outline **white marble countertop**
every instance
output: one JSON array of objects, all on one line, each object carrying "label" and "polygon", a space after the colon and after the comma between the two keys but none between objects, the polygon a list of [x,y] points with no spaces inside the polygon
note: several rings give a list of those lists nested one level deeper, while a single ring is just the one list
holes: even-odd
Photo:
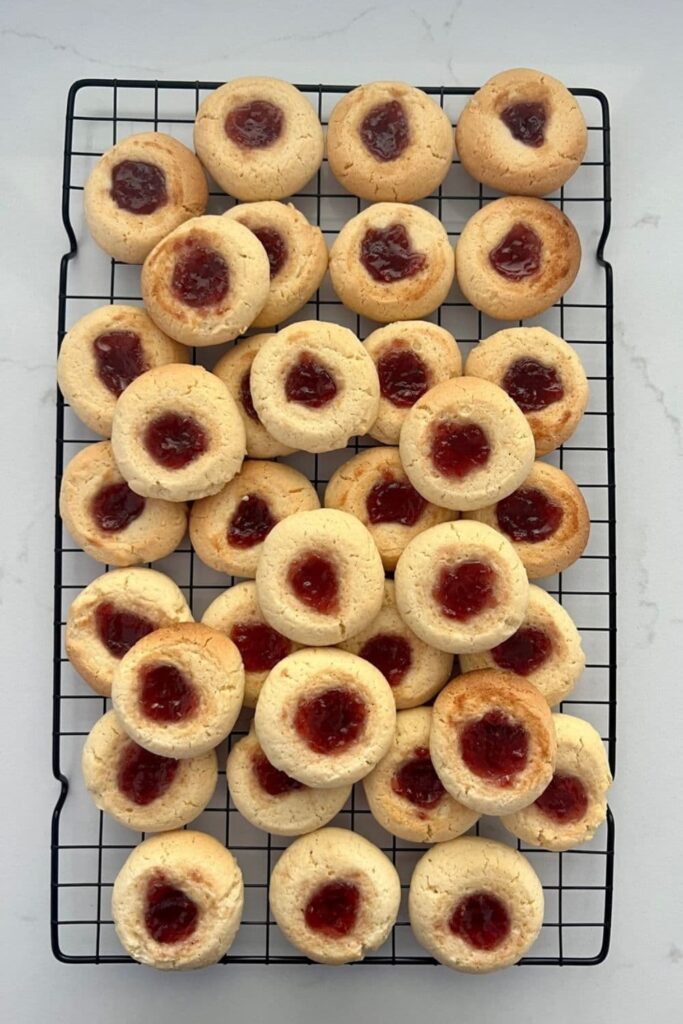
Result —
[{"label": "white marble countertop", "polygon": [[[100,1022],[142,1019],[150,1010],[166,1023],[221,1017],[330,1022],[377,1016],[402,1023],[421,1019],[536,1021],[642,1021],[644,1013],[668,1024],[683,1001],[683,951],[680,788],[683,693],[675,650],[683,619],[683,592],[677,541],[683,504],[681,415],[683,218],[680,203],[683,138],[680,128],[682,6],[673,0],[608,0],[560,5],[526,1],[435,0],[411,6],[399,0],[349,0],[343,5],[309,0],[181,3],[4,1],[0,18],[0,71],[3,81],[0,142],[3,272],[1,280],[2,336],[3,546],[0,555],[0,592],[4,703],[0,753],[4,840],[0,850],[2,945],[0,992],[13,1024],[49,1019],[57,1023],[91,1015]],[[595,86],[608,94],[612,107],[614,221],[607,254],[615,266],[620,692],[618,774],[611,801],[618,823],[612,948],[605,965],[592,969],[523,968],[482,979],[431,968],[328,970],[320,968],[248,967],[212,970],[189,976],[165,976],[133,967],[77,967],[58,964],[49,952],[49,819],[57,788],[50,774],[54,369],[58,259],[66,244],[59,217],[64,108],[67,88],[74,79],[88,76],[221,79],[264,72],[292,80],[343,82],[402,77],[417,83],[477,85],[495,71],[514,65],[539,66],[575,86]]]}]

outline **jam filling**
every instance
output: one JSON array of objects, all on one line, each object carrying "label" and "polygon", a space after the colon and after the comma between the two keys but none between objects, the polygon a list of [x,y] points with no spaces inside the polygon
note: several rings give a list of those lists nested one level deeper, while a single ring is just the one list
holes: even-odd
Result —
[{"label": "jam filling", "polygon": [[118,397],[129,384],[148,368],[145,362],[140,337],[134,331],[112,330],[99,335],[93,342],[93,349],[98,377],[111,393]]},{"label": "jam filling", "polygon": [[447,420],[437,424],[433,429],[431,443],[431,458],[436,469],[445,476],[461,479],[487,464],[492,449],[486,434],[479,426],[473,423],[463,424]]},{"label": "jam filling", "polygon": [[540,267],[542,242],[537,233],[528,225],[521,223],[516,223],[507,233],[500,243],[489,252],[489,260],[494,269],[502,276],[511,281],[521,280],[537,273]]},{"label": "jam filling", "polygon": [[552,653],[553,647],[551,638],[541,629],[523,626],[509,638],[491,650],[491,654],[495,663],[499,668],[509,670],[526,677],[541,667],[548,659]]},{"label": "jam filling", "polygon": [[520,102],[507,107],[501,112],[500,117],[515,139],[533,148],[537,148],[543,145],[545,141],[544,129],[546,122],[546,112],[544,104],[539,102]]},{"label": "jam filling", "polygon": [[248,494],[241,498],[230,521],[227,532],[228,543],[237,548],[249,548],[261,543],[272,529],[276,523],[271,513],[268,503],[257,495]]},{"label": "jam filling", "polygon": [[149,423],[144,434],[144,444],[151,457],[158,463],[168,469],[182,469],[207,450],[208,440],[205,431],[193,417],[170,412],[159,416]]},{"label": "jam filling", "polygon": [[414,526],[418,521],[426,508],[427,502],[413,487],[409,482],[390,479],[384,479],[375,484],[366,496],[366,506],[369,522],[374,525],[385,523],[396,523],[410,527]]},{"label": "jam filling", "polygon": [[335,754],[344,751],[356,741],[364,728],[367,716],[367,710],[364,701],[351,690],[341,687],[335,687],[324,691],[316,696],[300,700],[295,715],[294,724],[298,734],[314,752],[321,754]]},{"label": "jam filling", "polygon": [[268,257],[270,268],[270,275],[271,281],[281,271],[287,259],[288,253],[287,243],[281,233],[274,228],[270,227],[262,227],[258,228],[249,228],[262,244]]},{"label": "jam filling", "polygon": [[427,369],[421,358],[408,348],[393,348],[383,354],[378,360],[377,368],[382,396],[398,408],[409,408],[430,388]]},{"label": "jam filling", "polygon": [[144,498],[134,493],[124,481],[102,488],[94,497],[91,504],[91,513],[99,528],[104,532],[113,533],[124,529],[139,517],[144,510],[146,503]]},{"label": "jam filling", "polygon": [[327,368],[310,353],[304,352],[288,372],[285,381],[285,392],[287,400],[298,403],[313,409],[319,409],[331,402],[337,394],[338,388],[334,377]]},{"label": "jam filling", "polygon": [[227,135],[236,145],[248,149],[261,149],[272,145],[278,140],[282,133],[285,122],[284,113],[279,107],[268,101],[256,100],[244,104],[231,110],[225,119],[224,128]]},{"label": "jam filling", "polygon": [[338,608],[339,588],[337,571],[333,563],[327,558],[314,553],[308,553],[296,560],[290,565],[288,573],[288,582],[297,598],[306,606],[322,614],[330,614]]},{"label": "jam filling", "polygon": [[362,264],[373,279],[382,283],[392,283],[414,276],[425,268],[427,261],[426,254],[413,251],[407,229],[399,223],[384,228],[368,229],[362,239],[360,249],[360,257]]},{"label": "jam filling", "polygon": [[426,747],[418,747],[413,752],[412,758],[403,763],[394,774],[391,781],[392,790],[397,794],[420,808],[431,809],[437,805],[445,794],[445,790],[433,767],[429,751]]},{"label": "jam filling", "polygon": [[119,790],[130,800],[138,806],[146,806],[163,795],[170,787],[176,775],[179,763],[176,759],[160,756],[144,749],[134,742],[130,740],[124,747],[120,755],[117,768],[117,782]]},{"label": "jam filling", "polygon": [[95,608],[95,624],[98,636],[102,643],[113,657],[120,659],[143,637],[147,635],[157,628],[153,622],[146,618],[131,612],[118,609],[111,603],[103,602]]},{"label": "jam filling", "polygon": [[499,946],[507,937],[510,931],[510,916],[504,904],[497,896],[487,892],[478,892],[467,896],[457,904],[449,920],[449,925],[451,932],[478,950],[492,950]]},{"label": "jam filling", "polygon": [[375,106],[366,115],[361,122],[359,130],[360,137],[366,149],[379,160],[386,162],[395,160],[404,152],[410,141],[409,123],[403,106],[395,99]]},{"label": "jam filling", "polygon": [[517,360],[508,368],[502,381],[502,387],[524,413],[539,411],[564,398],[564,390],[561,378],[553,367],[545,366],[532,358],[525,357]]},{"label": "jam filling", "polygon": [[460,733],[460,751],[464,762],[475,775],[495,783],[500,786],[506,786],[510,784],[514,776],[524,769],[527,763],[528,745],[528,733],[524,726],[499,709],[492,709],[479,719],[466,725]]},{"label": "jam filling", "polygon": [[497,503],[496,516],[499,528],[515,542],[538,543],[553,535],[559,527],[563,518],[563,508],[537,488],[521,488]]},{"label": "jam filling", "polygon": [[412,651],[410,643],[402,636],[398,634],[378,634],[365,642],[359,652],[359,656],[376,667],[386,679],[390,686],[397,686],[402,680],[412,665]]},{"label": "jam filling", "polygon": [[359,907],[360,893],[356,885],[342,881],[333,881],[325,884],[316,890],[306,905],[304,913],[306,924],[311,930],[319,932],[331,938],[340,938],[349,934],[355,926]]},{"label": "jam filling", "polygon": [[172,664],[160,663],[143,667],[140,676],[142,685],[139,692],[138,701],[140,709],[145,716],[155,721],[167,723],[179,722],[192,716],[197,710],[199,703],[197,691],[185,674]]},{"label": "jam filling", "polygon": [[199,914],[198,907],[186,893],[167,882],[162,874],[150,880],[147,887],[144,919],[148,933],[156,941],[163,944],[177,943],[190,937],[197,927]]},{"label": "jam filling", "polygon": [[269,796],[278,796],[304,788],[303,784],[292,778],[284,772],[275,768],[263,753],[259,752],[252,759],[252,768],[260,786]]},{"label": "jam filling", "polygon": [[497,603],[495,592],[496,573],[488,564],[475,560],[469,560],[454,566],[442,568],[432,593],[434,598],[439,604],[444,615],[448,618],[465,623],[487,609],[495,607]]},{"label": "jam filling", "polygon": [[588,797],[582,780],[575,776],[556,773],[548,786],[535,802],[536,806],[548,817],[560,824],[569,824],[577,822],[583,818],[588,808]]},{"label": "jam filling", "polygon": [[244,409],[248,416],[255,422],[259,422],[259,418],[254,406],[251,391],[250,379],[251,373],[251,368],[242,377],[240,384],[240,399]]},{"label": "jam filling", "polygon": [[230,633],[230,637],[239,650],[246,672],[266,672],[271,670],[274,666],[291,652],[292,646],[290,641],[265,623],[253,622],[255,623],[238,623],[233,626]]},{"label": "jam filling", "polygon": [[165,174],[159,166],[143,161],[125,160],[112,167],[110,195],[120,209],[137,214],[147,215],[152,213],[167,203],[168,199]]},{"label": "jam filling", "polygon": [[193,308],[203,308],[216,305],[224,299],[229,291],[230,277],[228,265],[220,253],[211,247],[189,237],[178,244],[178,252],[171,278],[170,286],[173,293],[184,304]]}]

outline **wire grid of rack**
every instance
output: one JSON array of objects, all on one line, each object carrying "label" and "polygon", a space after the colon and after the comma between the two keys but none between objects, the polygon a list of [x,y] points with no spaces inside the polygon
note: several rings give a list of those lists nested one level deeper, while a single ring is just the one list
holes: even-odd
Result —
[{"label": "wire grid of rack", "polygon": [[[586,554],[570,569],[543,584],[568,609],[581,631],[588,664],[584,675],[563,709],[592,721],[603,736],[614,771],[616,699],[616,607],[612,328],[612,271],[603,254],[610,227],[609,107],[604,94],[592,89],[574,89],[590,129],[586,160],[572,180],[550,200],[567,212],[580,233],[584,254],[581,271],[567,298],[530,323],[542,325],[568,339],[581,357],[590,379],[591,397],[586,415],[570,443],[548,458],[574,476],[587,499],[593,525]],[[52,819],[51,933],[54,956],[68,963],[131,963],[117,941],[111,919],[110,897],[113,881],[126,856],[145,835],[132,833],[96,810],[85,791],[80,772],[80,751],[88,730],[109,705],[78,678],[65,657],[63,635],[66,613],[71,599],[104,569],[77,548],[55,515],[55,567],[53,772],[61,788]],[[108,259],[96,248],[84,226],[81,194],[86,177],[100,154],[114,142],[138,131],[162,130],[191,145],[192,125],[199,102],[220,83],[89,79],[74,83],[67,98],[62,211],[70,248],[61,261],[58,340],[79,317],[105,303],[139,303],[139,269]],[[560,854],[519,846],[537,871],[545,889],[545,921],[540,937],[522,965],[599,964],[608,953],[611,926],[614,826],[611,812],[593,841],[580,849]],[[307,963],[283,938],[268,911],[268,888],[271,869],[288,841],[259,832],[247,823],[231,804],[222,770],[214,799],[193,826],[217,836],[234,851],[246,880],[244,918],[237,940],[223,962],[259,963]],[[404,892],[398,921],[384,947],[363,961],[367,964],[434,964],[415,942],[408,923],[406,901],[410,873],[423,848],[391,837],[374,822],[359,787],[334,823],[357,830],[379,845],[397,865]],[[307,188],[292,200],[331,242],[341,225],[365,205],[338,186],[325,163]],[[470,215],[495,195],[473,182],[456,161],[441,189],[420,204],[438,216],[454,240]],[[155,565],[180,584],[198,619],[210,601],[234,581],[201,565],[186,540],[177,552]],[[506,325],[488,319],[468,305],[455,289],[433,318],[454,333],[465,353],[478,340]],[[56,497],[64,465],[82,446],[97,439],[79,421],[58,394],[56,432]],[[376,326],[345,309],[327,284],[294,319],[328,319],[350,326],[362,339]],[[355,439],[348,452],[317,456],[300,453],[288,459],[321,489],[340,462],[372,441]],[[301,85],[325,125],[335,100],[351,86]],[[473,88],[425,88],[446,110],[454,124]],[[482,819],[475,832],[512,842],[495,819]],[[219,213],[234,202],[212,184],[208,212]],[[217,358],[216,350],[202,351],[197,357],[211,367]],[[242,719],[230,741],[247,731]]]}]

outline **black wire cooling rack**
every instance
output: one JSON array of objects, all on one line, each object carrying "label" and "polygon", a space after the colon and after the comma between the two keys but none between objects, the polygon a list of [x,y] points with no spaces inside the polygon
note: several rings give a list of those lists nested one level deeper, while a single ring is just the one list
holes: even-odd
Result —
[{"label": "black wire cooling rack", "polygon": [[[570,443],[550,457],[579,482],[591,511],[591,540],[585,555],[567,571],[545,581],[548,590],[565,605],[581,630],[588,665],[579,685],[562,707],[593,722],[603,736],[614,772],[616,700],[616,607],[612,269],[603,256],[611,222],[609,108],[605,95],[593,89],[574,89],[590,126],[586,161],[571,180],[551,201],[566,211],[580,232],[584,253],[580,274],[567,299],[533,321],[561,335],[578,350],[592,385],[588,411]],[[68,538],[56,511],[53,727],[53,772],[61,787],[52,820],[51,937],[54,956],[67,963],[127,963],[112,926],[110,900],[114,878],[131,849],[144,837],[116,824],[95,809],[83,786],[79,757],[86,734],[109,703],[91,692],[72,670],[64,653],[63,632],[68,605],[79,590],[103,571]],[[58,338],[83,314],[108,302],[140,303],[139,269],[106,258],[95,246],[84,227],[81,194],[87,175],[101,153],[115,141],[140,131],[162,130],[191,145],[192,126],[198,105],[219,83],[88,79],[73,83],[67,101],[62,204],[62,217],[70,245],[60,267]],[[538,872],[545,890],[545,922],[539,939],[522,965],[598,964],[607,956],[611,929],[614,828],[612,813],[591,843],[577,850],[558,854],[518,845]],[[248,824],[230,804],[223,771],[212,803],[193,826],[217,836],[235,852],[245,879],[245,919],[225,963],[307,963],[284,939],[268,912],[268,887],[271,868],[288,841],[263,834]],[[367,964],[434,964],[414,941],[407,919],[406,896],[411,871],[423,848],[393,839],[372,820],[359,786],[335,823],[363,832],[390,856],[402,877],[403,898],[398,921],[386,945],[363,961]],[[324,163],[316,178],[292,201],[332,239],[345,221],[365,204],[341,190]],[[454,238],[468,217],[494,196],[472,181],[456,161],[441,189],[421,204],[437,215]],[[156,565],[181,585],[198,619],[211,599],[233,581],[202,566],[185,541],[180,550]],[[504,325],[479,314],[456,292],[439,310],[435,319],[453,332],[464,350]],[[56,424],[56,499],[64,465],[83,445],[95,440],[58,394]],[[345,324],[363,338],[376,326],[348,312],[326,284],[296,319],[326,319]],[[289,460],[322,487],[341,460],[338,453],[322,457],[298,454]],[[345,86],[301,85],[324,123]],[[425,89],[445,108],[454,124],[472,88],[432,88]],[[208,212],[220,212],[234,202],[212,185]],[[482,819],[475,831],[512,841],[494,819]],[[369,442],[356,440],[350,447],[354,452]]]}]

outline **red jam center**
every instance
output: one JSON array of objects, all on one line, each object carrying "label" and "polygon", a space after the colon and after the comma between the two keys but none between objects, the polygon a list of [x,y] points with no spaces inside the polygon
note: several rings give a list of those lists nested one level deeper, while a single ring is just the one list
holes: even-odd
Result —
[{"label": "red jam center", "polygon": [[275,768],[261,751],[252,758],[252,768],[261,788],[270,796],[278,796],[304,788],[302,783],[292,778],[284,772]]},{"label": "red jam center", "polygon": [[162,169],[155,165],[144,161],[125,160],[113,166],[111,178],[112,182],[110,194],[119,208],[137,214],[150,214],[166,204],[168,200],[165,175]]},{"label": "red jam center", "polygon": [[427,369],[423,361],[411,349],[393,348],[378,359],[377,368],[382,396],[398,408],[411,407],[429,388]]},{"label": "red jam center", "polygon": [[252,232],[259,240],[265,249],[268,257],[270,268],[270,275],[271,281],[280,272],[287,259],[288,251],[284,237],[276,229],[269,227],[261,227],[259,228],[249,228]]},{"label": "red jam center", "polygon": [[291,642],[271,627],[263,623],[237,623],[232,628],[230,637],[239,650],[246,672],[266,672],[271,670],[274,666],[291,652]]},{"label": "red jam center", "polygon": [[411,646],[405,638],[398,634],[378,634],[367,641],[359,652],[359,656],[372,664],[383,674],[390,686],[397,686],[402,680],[412,664],[412,653]]},{"label": "red jam center", "polygon": [[232,546],[240,548],[249,548],[261,543],[272,529],[276,522],[271,513],[268,503],[256,495],[249,494],[242,497],[237,506],[228,527],[227,536],[228,541]]},{"label": "red jam center", "polygon": [[250,368],[242,377],[240,384],[240,399],[247,415],[256,422],[259,422],[259,418],[254,406],[251,391],[250,379],[251,373]]},{"label": "red jam center", "polygon": [[145,925],[150,936],[159,943],[168,944],[180,942],[190,937],[195,931],[198,921],[198,908],[192,899],[181,890],[169,884],[162,875],[149,881],[147,888],[145,911]]},{"label": "red jam center", "polygon": [[434,769],[428,748],[420,747],[414,750],[412,758],[404,763],[394,774],[391,781],[392,790],[413,804],[422,808],[430,809],[436,806],[445,794],[445,790]]},{"label": "red jam center", "polygon": [[224,126],[226,134],[237,145],[247,149],[264,148],[273,144],[281,135],[285,121],[283,111],[277,106],[268,101],[256,100],[242,105],[231,110],[226,117]]},{"label": "red jam center", "polygon": [[157,626],[148,619],[131,612],[118,609],[112,604],[104,601],[95,608],[95,624],[99,638],[112,656],[120,659],[143,637],[155,630]]},{"label": "red jam center", "polygon": [[476,775],[502,786],[509,785],[515,775],[524,769],[527,763],[528,743],[528,733],[524,726],[499,709],[492,709],[481,718],[466,725],[460,735],[460,751],[465,764]]},{"label": "red jam center", "polygon": [[119,758],[117,770],[117,782],[119,790],[136,805],[145,806],[162,796],[170,787],[175,777],[180,762],[172,758],[160,756],[144,749],[130,740],[123,749]]},{"label": "red jam center", "polygon": [[145,431],[144,438],[145,447],[154,460],[167,469],[176,469],[183,468],[207,450],[207,438],[204,430],[193,417],[172,413],[165,413],[150,422]]},{"label": "red jam center", "polygon": [[495,587],[496,573],[488,564],[475,560],[469,560],[454,566],[442,568],[433,591],[433,597],[440,604],[442,612],[446,617],[465,623],[485,610],[496,606]]},{"label": "red jam center", "polygon": [[134,493],[124,481],[102,488],[94,497],[91,504],[91,513],[101,531],[112,533],[122,530],[139,517],[144,510],[146,502],[144,498]]},{"label": "red jam center", "polygon": [[155,721],[169,723],[185,720],[194,714],[199,704],[197,691],[188,678],[176,666],[169,664],[162,663],[144,667],[140,674],[142,684],[139,693],[138,702],[141,710],[145,716]]},{"label": "red jam center", "polygon": [[147,369],[140,338],[134,331],[114,330],[99,335],[93,342],[93,350],[96,363],[98,377],[111,393],[118,397],[129,384]]},{"label": "red jam center", "polygon": [[503,902],[495,895],[485,892],[477,892],[466,897],[457,904],[449,920],[449,925],[451,932],[478,950],[493,950],[503,942],[510,932],[510,916]]},{"label": "red jam center", "polygon": [[363,144],[370,153],[380,160],[386,162],[395,160],[404,152],[410,140],[410,134],[408,120],[404,109],[400,102],[393,100],[374,106],[361,121],[359,132]]},{"label": "red jam center", "polygon": [[541,667],[551,655],[553,647],[550,637],[542,630],[532,627],[521,627],[518,631],[501,644],[492,649],[491,654],[496,665],[501,668],[512,671],[523,676],[527,676]]},{"label": "red jam center", "polygon": [[338,753],[345,750],[355,742],[363,729],[367,716],[366,706],[363,700],[349,689],[338,687],[324,691],[316,696],[299,701],[294,722],[297,732],[314,752],[322,754]]},{"label": "red jam center", "polygon": [[288,581],[298,599],[308,607],[322,614],[329,614],[338,608],[338,578],[336,568],[330,560],[314,553],[309,553],[294,561],[290,566],[288,573]]},{"label": "red jam center", "polygon": [[531,276],[539,270],[541,254],[541,240],[537,233],[528,225],[521,223],[516,223],[507,233],[503,239],[489,254],[489,260],[494,269],[502,276],[509,280],[516,281]]},{"label": "red jam center", "polygon": [[427,262],[425,253],[413,251],[408,233],[402,224],[394,224],[384,228],[368,229],[362,239],[360,250],[360,258],[363,265],[373,279],[383,283],[391,283],[411,277],[423,270]]},{"label": "red jam center", "polygon": [[356,885],[341,881],[328,882],[318,889],[308,901],[304,913],[306,924],[311,930],[319,932],[331,938],[340,938],[349,934],[355,926],[359,906],[360,894]]},{"label": "red jam center", "polygon": [[539,411],[564,398],[564,390],[560,376],[553,367],[545,366],[534,359],[525,357],[517,360],[509,367],[502,381],[503,388],[524,413]]},{"label": "red jam center", "polygon": [[414,526],[418,521],[426,508],[427,502],[413,487],[409,482],[386,479],[375,484],[368,493],[366,497],[366,505],[369,521],[374,525],[385,523],[396,523],[410,527]]},{"label": "red jam center", "polygon": [[192,308],[202,308],[215,305],[221,302],[228,293],[230,280],[229,269],[221,254],[214,249],[191,238],[187,238],[180,244],[171,279],[171,290],[180,301]]},{"label": "red jam center", "polygon": [[535,802],[536,806],[548,817],[560,824],[569,824],[582,820],[588,808],[588,797],[582,780],[575,776],[556,773],[548,786]]},{"label": "red jam center", "polygon": [[539,102],[519,102],[505,108],[500,115],[501,119],[516,140],[535,148],[542,146],[545,140],[544,131],[546,120],[546,113],[545,106]]},{"label": "red jam center", "polygon": [[499,528],[516,542],[538,543],[553,535],[561,524],[563,517],[563,509],[540,490],[533,488],[521,488],[499,502],[496,507],[496,516]]},{"label": "red jam center", "polygon": [[288,371],[285,382],[285,392],[287,400],[301,404],[309,408],[318,409],[328,404],[336,395],[338,390],[334,377],[324,365],[319,362],[309,353],[303,353],[293,367]]},{"label": "red jam center", "polygon": [[462,478],[487,464],[491,449],[486,433],[475,423],[461,424],[451,421],[445,421],[437,424],[432,433],[431,448],[431,458],[436,469],[445,476]]}]

